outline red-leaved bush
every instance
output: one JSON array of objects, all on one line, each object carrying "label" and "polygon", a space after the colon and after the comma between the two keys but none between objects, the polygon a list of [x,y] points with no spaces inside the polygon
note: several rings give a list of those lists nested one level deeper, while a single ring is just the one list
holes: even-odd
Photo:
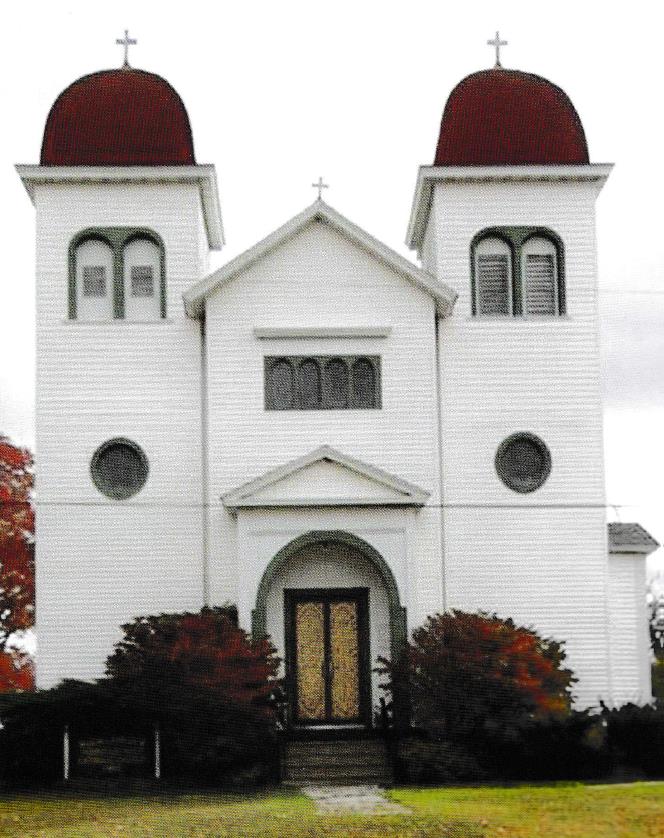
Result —
[{"label": "red-leaved bush", "polygon": [[413,725],[426,730],[446,740],[468,741],[492,730],[507,734],[525,722],[563,716],[570,712],[573,673],[563,666],[565,655],[562,643],[544,638],[531,629],[516,625],[511,619],[502,619],[494,614],[451,611],[427,618],[425,625],[415,630],[402,658],[394,663],[383,661],[383,672],[389,675],[388,689],[408,697]]},{"label": "red-leaved bush", "polygon": [[116,704],[131,708],[134,713],[158,722],[162,731],[162,753],[165,775],[179,773],[204,783],[245,777],[253,781],[271,776],[278,751],[276,744],[276,706],[278,659],[272,646],[266,639],[253,640],[237,624],[233,607],[215,607],[200,611],[141,617],[123,626],[124,635],[107,661],[107,677],[98,687],[116,696]]},{"label": "red-leaved bush", "polygon": [[272,646],[267,639],[252,640],[247,633],[237,626],[230,608],[205,608],[201,611],[141,617],[123,626],[124,638],[116,644],[115,651],[107,660],[107,675],[117,683],[129,688],[137,684],[147,685],[158,694],[163,688],[199,691],[214,696],[215,701],[251,708],[262,715],[271,715],[274,707],[270,700],[275,687],[279,661]]}]

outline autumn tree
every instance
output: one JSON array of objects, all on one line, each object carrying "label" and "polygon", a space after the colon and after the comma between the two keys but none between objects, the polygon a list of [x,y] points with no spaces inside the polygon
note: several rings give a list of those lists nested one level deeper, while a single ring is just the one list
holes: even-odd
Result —
[{"label": "autumn tree", "polygon": [[35,584],[34,579],[34,511],[32,503],[33,475],[33,461],[30,452],[11,443],[7,437],[0,436],[0,692],[31,689],[33,685],[33,667],[29,657],[11,646],[16,633],[31,628],[34,623]]}]

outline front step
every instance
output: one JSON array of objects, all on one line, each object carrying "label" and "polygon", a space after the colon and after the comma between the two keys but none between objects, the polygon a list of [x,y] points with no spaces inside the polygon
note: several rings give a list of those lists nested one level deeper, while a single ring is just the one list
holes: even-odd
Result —
[{"label": "front step", "polygon": [[365,739],[340,740],[328,740],[291,741],[286,744],[282,765],[282,777],[285,782],[293,784],[350,785],[360,784],[379,785],[388,785],[392,783],[393,777],[389,757],[385,743],[378,739]]}]

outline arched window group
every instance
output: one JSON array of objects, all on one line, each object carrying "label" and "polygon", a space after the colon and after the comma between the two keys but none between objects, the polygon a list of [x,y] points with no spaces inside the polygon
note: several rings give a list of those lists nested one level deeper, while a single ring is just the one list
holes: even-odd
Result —
[{"label": "arched window group", "polygon": [[551,231],[538,228],[496,228],[484,231],[474,238],[471,249],[472,299],[473,314],[481,316],[555,316],[565,313],[564,260],[563,245],[558,236]]},{"label": "arched window group", "polygon": [[318,410],[377,409],[381,407],[380,388],[380,358],[375,356],[271,356],[265,358],[265,406],[267,410]]},{"label": "arched window group", "polygon": [[85,231],[73,240],[70,251],[69,318],[90,321],[104,321],[114,319],[141,321],[157,320],[165,316],[165,281],[164,248],[161,240],[153,231],[143,231],[130,228],[105,228]]}]

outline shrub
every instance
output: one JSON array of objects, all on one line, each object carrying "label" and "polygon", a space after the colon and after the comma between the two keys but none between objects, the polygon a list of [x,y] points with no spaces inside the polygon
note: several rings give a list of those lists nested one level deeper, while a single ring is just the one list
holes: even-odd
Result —
[{"label": "shrub", "polygon": [[[411,756],[417,753],[427,764],[420,770],[431,778],[463,780],[470,776],[489,772],[494,776],[508,776],[524,757],[526,746],[533,752],[554,748],[553,741],[574,741],[575,733],[563,723],[571,714],[572,686],[575,680],[571,671],[564,667],[565,653],[562,643],[542,637],[534,631],[492,614],[452,611],[427,618],[425,625],[415,630],[403,656],[395,662],[382,661],[382,672],[390,678],[385,687],[391,692],[395,708],[407,698],[412,726],[425,736],[428,746],[407,744],[403,765],[413,764]],[[406,767],[412,777],[416,769]],[[565,746],[568,755],[574,748]],[[470,754],[476,765],[468,762]],[[544,726],[535,734],[538,725]]]},{"label": "shrub", "polygon": [[664,710],[664,657],[657,657],[652,666],[652,691],[658,705]]},{"label": "shrub", "polygon": [[480,765],[476,757],[458,742],[434,741],[411,736],[399,741],[396,750],[396,772],[403,781],[416,784],[425,783],[449,783],[476,782],[487,778],[487,773]]},{"label": "shrub", "polygon": [[518,626],[511,620],[483,613],[471,614],[456,610],[428,618],[424,626],[415,630],[404,654],[395,664],[382,660],[383,670],[390,678],[387,688],[393,693],[402,689],[409,697],[413,725],[446,740],[467,742],[471,739],[484,738],[486,733],[518,731],[526,720],[563,717],[570,712],[573,674],[563,667],[565,656],[562,643],[541,637],[531,629]]},{"label": "shrub", "polygon": [[0,732],[0,752],[4,754],[4,781],[42,783],[62,777],[62,734],[65,723],[69,725],[74,758],[78,739],[87,736],[139,735],[151,743],[153,726],[157,724],[161,732],[163,778],[186,778],[196,783],[227,783],[238,775],[265,780],[275,773],[277,753],[275,709],[276,675],[279,661],[267,640],[253,641],[237,626],[234,611],[226,607],[186,613],[141,617],[124,626],[124,636],[107,662],[107,677],[93,684],[68,681],[51,690],[16,697],[0,711],[5,728]]},{"label": "shrub", "polygon": [[606,730],[602,717],[587,711],[573,711],[568,715],[563,717],[533,720],[523,725],[518,735],[510,739],[498,738],[489,743],[485,764],[490,768],[491,775],[502,779],[539,781],[596,779],[607,775],[611,767],[611,760],[606,744]]},{"label": "shrub", "polygon": [[98,684],[67,680],[53,688],[33,693],[4,697],[0,711],[3,727],[0,733],[0,777],[4,785],[17,786],[41,786],[63,778],[63,733],[65,725],[69,725],[74,743],[78,735],[84,736],[92,731],[97,735],[109,734],[120,729],[126,734],[141,731],[154,720],[141,718],[140,709],[126,704],[121,695],[116,694],[108,682]]},{"label": "shrub", "polygon": [[627,704],[617,709],[604,709],[602,716],[606,725],[607,743],[614,766],[651,777],[664,777],[664,709],[647,706],[639,706],[632,704]]}]

